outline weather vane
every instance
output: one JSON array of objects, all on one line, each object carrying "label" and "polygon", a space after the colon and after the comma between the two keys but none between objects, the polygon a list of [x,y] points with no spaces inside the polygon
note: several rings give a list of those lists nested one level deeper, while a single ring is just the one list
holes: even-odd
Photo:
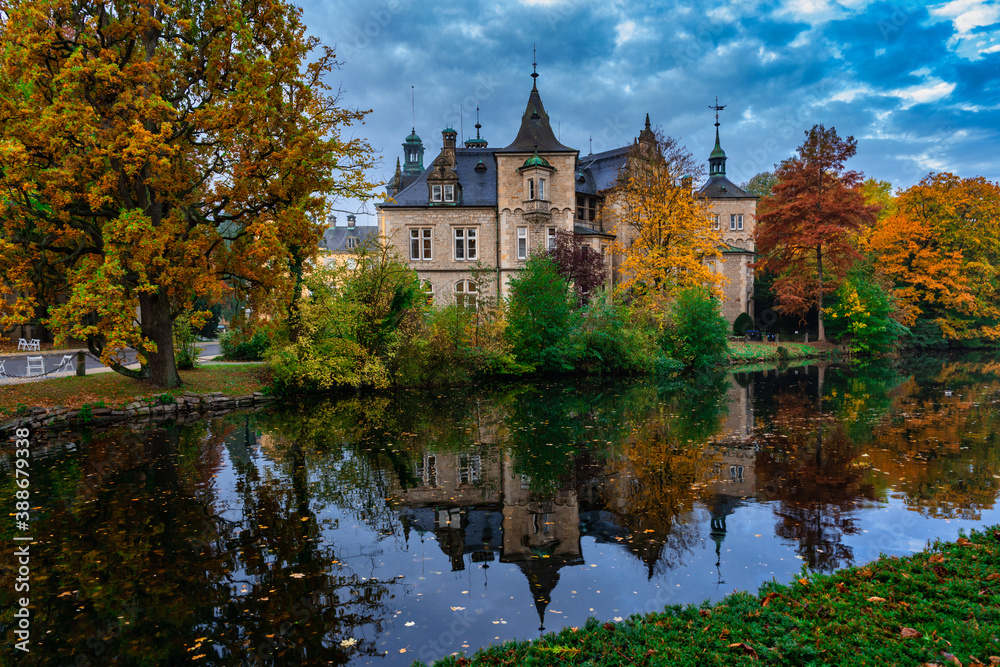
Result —
[{"label": "weather vane", "polygon": [[719,120],[719,111],[724,110],[727,105],[718,105],[718,97],[716,97],[716,101],[715,105],[709,105],[709,108],[715,110],[715,115],[716,119],[715,126],[717,127],[720,125]]}]

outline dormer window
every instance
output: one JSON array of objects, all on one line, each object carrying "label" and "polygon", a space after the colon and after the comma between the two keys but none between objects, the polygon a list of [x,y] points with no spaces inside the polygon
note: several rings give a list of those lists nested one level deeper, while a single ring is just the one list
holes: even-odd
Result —
[{"label": "dormer window", "polygon": [[346,246],[349,250],[357,248],[359,239],[356,237],[348,237],[347,240]]},{"label": "dormer window", "polygon": [[442,202],[442,185],[431,185],[431,202]]},{"label": "dormer window", "polygon": [[454,202],[455,200],[454,185],[447,184],[443,186],[444,194],[444,202]]}]

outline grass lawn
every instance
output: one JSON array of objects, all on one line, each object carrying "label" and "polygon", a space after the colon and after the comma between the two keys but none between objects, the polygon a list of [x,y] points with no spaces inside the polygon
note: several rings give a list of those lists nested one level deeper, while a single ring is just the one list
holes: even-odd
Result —
[{"label": "grass lawn", "polygon": [[774,343],[731,341],[728,344],[730,362],[739,364],[760,361],[776,361],[782,358],[779,348],[784,348],[787,352],[787,359],[811,358],[827,356],[837,351],[837,347],[829,344],[809,343]]},{"label": "grass lawn", "polygon": [[664,612],[633,616],[618,624],[591,619],[582,627],[565,629],[534,641],[510,642],[480,650],[473,656],[448,657],[434,665],[460,666],[479,665],[501,666],[600,665],[604,667],[632,665],[710,666],[813,665],[825,664],[849,667],[865,665],[1000,665],[1000,530],[994,527],[950,543],[936,543],[926,550],[907,558],[881,557],[877,562],[828,574],[805,577],[788,585],[766,584],[756,593],[734,593],[717,604],[668,607]]},{"label": "grass lawn", "polygon": [[183,383],[181,387],[168,390],[114,373],[99,373],[81,377],[74,376],[35,382],[0,386],[0,418],[10,417],[25,407],[29,408],[62,406],[76,410],[86,404],[94,405],[103,402],[105,407],[116,408],[132,401],[164,394],[177,395],[187,392],[200,393],[220,392],[226,395],[244,395],[263,390],[269,383],[269,378],[262,366],[207,364],[194,370],[178,371]]}]

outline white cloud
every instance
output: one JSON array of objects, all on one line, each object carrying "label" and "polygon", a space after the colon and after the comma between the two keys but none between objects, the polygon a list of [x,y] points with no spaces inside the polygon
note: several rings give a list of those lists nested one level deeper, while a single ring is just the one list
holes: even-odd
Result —
[{"label": "white cloud", "polygon": [[936,82],[929,81],[918,85],[892,91],[891,94],[900,98],[903,102],[902,109],[907,109],[917,104],[933,102],[946,98],[954,91],[957,84],[936,80]]},{"label": "white cloud", "polygon": [[634,21],[630,19],[620,23],[615,27],[616,35],[616,46],[620,47],[625,44],[634,41],[647,39],[652,36],[652,31],[647,27],[641,26]]},{"label": "white cloud", "polygon": [[987,54],[1000,50],[1000,31],[994,31],[985,34],[977,29],[997,25],[1000,21],[1000,5],[991,0],[952,0],[946,3],[929,8],[930,16],[938,20],[950,20],[955,30],[954,34],[947,44],[958,54],[970,60],[976,60]]}]

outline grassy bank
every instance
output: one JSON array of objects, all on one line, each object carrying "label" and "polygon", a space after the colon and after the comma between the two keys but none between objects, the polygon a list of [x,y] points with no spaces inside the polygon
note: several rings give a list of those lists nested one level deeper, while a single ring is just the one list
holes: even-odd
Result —
[{"label": "grassy bank", "polygon": [[907,558],[883,557],[867,566],[848,568],[828,576],[810,576],[787,585],[767,584],[756,593],[736,593],[713,605],[671,607],[660,613],[632,617],[617,624],[590,619],[583,627],[566,629],[530,642],[510,642],[478,651],[472,658],[457,655],[434,664],[451,666],[554,665],[669,665],[673,666],[740,665],[955,665],[1000,664],[1000,529],[990,528],[950,543],[936,543],[924,551]]},{"label": "grassy bank", "polygon": [[732,341],[728,342],[728,359],[731,364],[743,364],[768,361],[777,362],[799,359],[826,357],[841,353],[838,347],[828,343],[774,343]]},{"label": "grassy bank", "polygon": [[175,396],[185,393],[208,394],[216,391],[228,396],[245,395],[264,390],[269,384],[269,377],[262,366],[217,365],[208,364],[193,370],[179,371],[183,386],[173,389],[167,389],[128,378],[116,373],[99,373],[81,377],[74,376],[35,382],[0,386],[0,419],[13,416],[27,408],[49,408],[57,406],[78,409],[86,404],[111,408],[118,408],[132,401],[169,394]]}]

